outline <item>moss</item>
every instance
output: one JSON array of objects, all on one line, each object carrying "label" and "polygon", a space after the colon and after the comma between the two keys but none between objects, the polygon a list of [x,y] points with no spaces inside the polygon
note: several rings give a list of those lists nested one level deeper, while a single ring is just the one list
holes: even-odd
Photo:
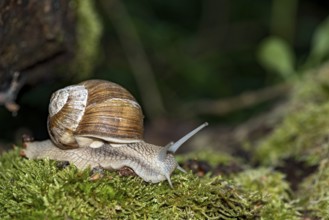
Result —
[{"label": "moss", "polygon": [[143,218],[158,219],[160,215],[162,219],[296,219],[299,215],[290,196],[289,186],[283,178],[283,174],[263,168],[250,169],[229,177],[212,177],[206,176],[200,179],[191,173],[185,174],[178,172],[173,174],[172,178],[174,189],[170,188],[167,182],[163,182],[156,184],[146,183],[138,177],[123,177],[111,172],[106,172],[104,177],[94,181],[89,178],[90,170],[80,171],[73,166],[61,169],[56,166],[56,162],[48,160],[27,160],[19,157],[19,148],[2,155],[0,159],[0,167],[2,171],[0,181],[0,219],[25,219],[27,215],[32,219],[58,219],[63,217],[73,219],[105,219],[120,218],[139,219]]},{"label": "moss", "polygon": [[303,78],[295,82],[290,98],[286,107],[286,114],[283,118],[282,122],[279,123],[271,134],[260,142],[254,152],[254,160],[264,165],[278,166],[285,158],[293,158],[297,160],[306,162],[309,165],[317,165],[327,154],[329,146],[327,140],[329,129],[329,121],[327,118],[329,111],[329,64],[326,64],[321,67],[305,74]]},{"label": "moss", "polygon": [[213,218],[220,219],[253,219],[257,216],[262,205],[261,195],[256,192],[250,192],[236,186],[234,182],[220,177],[212,178],[199,178],[190,173],[188,174],[175,173],[172,177],[174,189],[170,188],[167,182],[156,184],[145,183],[139,177],[122,177],[112,172],[107,172],[104,178],[92,182],[89,177],[89,171],[79,171],[73,166],[63,169],[57,168],[54,161],[44,160],[31,161],[20,158],[16,149],[2,155],[0,162],[1,176],[0,185],[1,189],[0,196],[0,218],[12,218],[19,219],[29,216],[33,218],[51,219],[64,217],[75,219],[95,219],[126,218],[138,219],[143,218],[157,219],[160,215],[164,219],[180,219],[184,218],[197,219]]},{"label": "moss", "polygon": [[[280,191],[271,193],[275,202],[267,203],[262,210],[261,215],[266,217],[266,213],[271,213],[276,207],[285,206],[284,210],[281,214],[287,211],[300,210],[303,214],[305,219],[328,219],[329,213],[329,193],[327,192],[329,185],[329,164],[328,160],[329,150],[329,143],[328,139],[329,129],[329,122],[328,118],[329,110],[329,64],[325,65],[305,75],[301,81],[296,82],[293,90],[287,105],[287,111],[281,122],[277,124],[272,133],[259,142],[256,148],[253,148],[254,162],[261,164],[262,166],[273,167],[286,167],[285,161],[290,160],[300,162],[306,166],[298,170],[287,166],[285,172],[289,173],[293,172],[296,178],[298,175],[303,177],[299,182],[293,180],[296,184],[297,192],[290,192],[295,200],[290,200],[289,196],[279,193],[282,189],[279,182],[276,183],[277,187],[272,188]],[[257,174],[250,174],[252,179]],[[269,211],[265,213],[266,207],[269,207]],[[313,174],[315,168],[319,169]],[[266,192],[271,194],[269,188]],[[291,201],[282,203],[283,200]],[[270,175],[264,175],[266,179]],[[245,172],[252,172],[250,169]],[[245,179],[241,182],[246,183]],[[268,205],[276,205],[271,207]],[[266,198],[263,199],[266,203]]]},{"label": "moss", "polygon": [[293,110],[302,108],[306,104],[318,104],[323,103],[328,101],[329,97],[329,63],[317,69],[315,69],[306,73],[301,80],[295,82],[294,84],[290,102]]},{"label": "moss", "polygon": [[77,80],[87,79],[92,72],[98,58],[100,46],[100,39],[102,32],[102,26],[99,18],[95,10],[94,1],[90,0],[76,0],[72,2],[75,3],[75,9],[77,13],[77,22],[76,29],[77,47],[75,51],[75,57],[70,65],[72,73],[76,76]]},{"label": "moss", "polygon": [[270,136],[261,142],[255,152],[255,159],[262,164],[267,165],[278,165],[283,159],[288,158],[305,161],[307,164],[312,165],[318,164],[320,160],[328,155],[329,145],[327,140],[329,131],[329,121],[327,117],[329,113],[329,103],[326,103],[318,105],[311,104],[305,105],[303,111],[296,111],[287,115],[283,121],[274,131]]},{"label": "moss", "polygon": [[252,192],[259,192],[262,196],[262,200],[264,204],[260,211],[260,215],[264,219],[300,219],[299,216],[298,208],[292,198],[289,185],[284,179],[284,175],[280,173],[267,168],[260,168],[256,169],[250,169],[240,173],[233,179],[240,184],[244,188]]},{"label": "moss", "polygon": [[320,164],[317,172],[310,176],[302,183],[298,192],[297,193],[298,198],[300,198],[299,202],[302,207],[311,213],[311,215],[321,219],[328,219],[329,215],[329,190],[328,192],[329,184],[329,159],[324,159]]}]

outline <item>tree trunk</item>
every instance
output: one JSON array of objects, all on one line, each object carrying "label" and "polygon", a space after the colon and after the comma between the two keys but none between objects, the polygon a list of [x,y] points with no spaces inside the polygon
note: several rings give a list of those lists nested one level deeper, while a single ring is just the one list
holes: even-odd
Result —
[{"label": "tree trunk", "polygon": [[[23,78],[28,78],[29,81],[38,78],[42,76],[49,75],[54,64],[61,60],[67,59],[72,56],[76,40],[75,37],[75,29],[76,17],[75,10],[71,10],[74,5],[74,1],[62,0],[45,0],[41,1],[37,0],[2,0],[0,3],[0,90],[7,89],[15,72],[20,72]],[[28,74],[29,77],[24,77]]]}]

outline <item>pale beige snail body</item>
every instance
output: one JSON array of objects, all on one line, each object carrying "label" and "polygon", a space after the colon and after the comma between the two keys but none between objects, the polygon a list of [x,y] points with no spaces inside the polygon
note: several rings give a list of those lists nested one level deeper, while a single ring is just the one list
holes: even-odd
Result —
[{"label": "pale beige snail body", "polygon": [[197,132],[207,125],[207,122],[195,129],[175,143],[171,143],[164,147],[150,144],[143,141],[143,114],[140,106],[129,92],[118,84],[102,80],[89,80],[79,84],[66,87],[55,92],[52,96],[49,106],[48,129],[51,140],[47,140],[39,142],[25,142],[26,148],[22,153],[30,159],[38,159],[47,158],[60,161],[68,161],[76,166],[80,169],[99,167],[116,170],[125,167],[129,167],[139,176],[145,181],[156,183],[167,179],[171,187],[170,175],[177,168],[182,170],[178,165],[173,155],[180,146]]}]

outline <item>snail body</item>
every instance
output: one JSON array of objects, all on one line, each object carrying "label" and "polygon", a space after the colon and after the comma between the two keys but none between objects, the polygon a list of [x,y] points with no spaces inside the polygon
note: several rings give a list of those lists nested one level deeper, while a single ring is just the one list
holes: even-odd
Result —
[{"label": "snail body", "polygon": [[192,131],[175,143],[171,143],[164,147],[159,146],[147,143],[143,140],[143,114],[140,106],[132,95],[125,89],[117,84],[102,80],[88,80],[79,84],[66,87],[57,91],[53,94],[49,105],[48,130],[51,140],[31,142],[26,142],[23,154],[30,159],[40,159],[47,158],[60,161],[68,161],[80,169],[99,167],[112,170],[117,170],[124,167],[129,167],[139,176],[145,181],[155,183],[165,180],[172,186],[170,178],[171,173],[177,168],[183,171],[177,163],[173,155],[180,146],[197,132],[207,125],[207,122]]}]

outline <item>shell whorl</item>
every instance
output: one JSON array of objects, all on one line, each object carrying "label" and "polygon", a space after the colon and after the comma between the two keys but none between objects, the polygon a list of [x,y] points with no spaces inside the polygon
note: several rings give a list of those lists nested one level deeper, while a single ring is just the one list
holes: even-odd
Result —
[{"label": "shell whorl", "polygon": [[76,139],[79,137],[98,139],[104,140],[115,143],[128,143],[137,142],[141,140],[143,136],[143,116],[141,108],[132,95],[124,88],[114,83],[101,80],[89,80],[76,85],[66,87],[55,92],[52,96],[49,107],[48,128],[51,139],[58,147],[65,149],[80,147]]}]

